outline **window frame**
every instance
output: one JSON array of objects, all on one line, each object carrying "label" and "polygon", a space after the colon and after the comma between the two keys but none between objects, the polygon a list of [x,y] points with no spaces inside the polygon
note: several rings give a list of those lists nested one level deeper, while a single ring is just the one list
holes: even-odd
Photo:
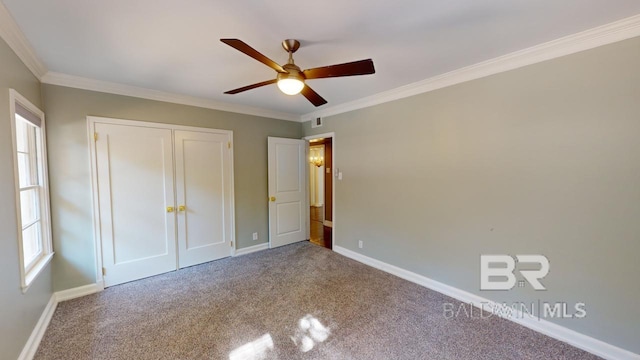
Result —
[{"label": "window frame", "polygon": [[[10,117],[14,172],[14,177],[16,208],[16,224],[21,287],[23,294],[27,291],[32,283],[50,262],[54,254],[52,246],[50,205],[46,137],[45,114],[36,106],[23,96],[13,89],[10,89]],[[16,104],[27,110],[40,119],[41,123],[33,137],[35,142],[29,145],[37,149],[33,156],[39,163],[34,165],[38,168],[38,177],[41,183],[36,185],[39,201],[40,240],[42,249],[36,260],[26,264],[23,243],[23,231],[21,201],[21,190],[18,162],[18,153],[16,129]],[[29,166],[34,166],[33,161]]]}]

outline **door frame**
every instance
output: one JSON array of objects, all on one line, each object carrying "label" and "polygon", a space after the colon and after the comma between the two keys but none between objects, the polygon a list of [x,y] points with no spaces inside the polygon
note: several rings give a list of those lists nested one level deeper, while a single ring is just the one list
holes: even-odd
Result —
[{"label": "door frame", "polygon": [[[97,163],[96,142],[94,136],[96,123],[167,129],[172,130],[180,130],[224,134],[228,136],[230,145],[231,197],[230,201],[231,225],[231,239],[232,243],[230,255],[235,256],[237,247],[235,225],[235,203],[234,174],[233,131],[220,129],[206,128],[165,123],[131,120],[103,117],[91,116],[87,116],[87,137],[89,144],[90,166],[91,173],[90,173],[92,192],[92,203],[93,233],[95,252],[95,266],[96,283],[99,288],[104,288],[104,280],[102,272],[103,263],[102,258],[102,249],[101,226],[99,216],[99,208]],[[176,246],[178,246],[177,227],[175,236]],[[174,183],[175,181],[176,173],[174,167],[173,171]],[[172,150],[174,161],[175,163],[175,151]],[[172,135],[172,149],[175,145]],[[176,251],[176,264],[178,260],[178,254]]]},{"label": "door frame", "polygon": [[[332,250],[333,252],[336,245],[336,214],[335,210],[336,206],[336,185],[337,179],[336,174],[338,173],[336,165],[336,137],[335,132],[330,132],[326,133],[318,134],[303,137],[302,139],[307,141],[307,153],[309,148],[309,140],[320,138],[332,138],[332,165],[331,174],[333,178],[332,185],[332,232],[331,230],[332,238]],[[310,172],[309,167],[310,166],[309,161],[306,161],[307,186],[306,187],[307,197],[309,197],[309,181],[308,177]],[[310,238],[310,214],[307,214],[307,226],[308,232],[307,237]],[[310,212],[308,208],[306,212]]]}]

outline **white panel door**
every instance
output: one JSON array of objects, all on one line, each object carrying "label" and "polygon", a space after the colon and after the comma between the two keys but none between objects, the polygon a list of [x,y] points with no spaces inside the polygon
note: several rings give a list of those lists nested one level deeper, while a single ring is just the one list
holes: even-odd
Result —
[{"label": "white panel door", "polygon": [[175,130],[176,181],[176,192],[178,208],[178,241],[179,267],[182,268],[230,256],[232,236],[232,197],[231,152],[228,147],[230,135],[204,132],[180,131]]},{"label": "white panel door", "polygon": [[106,287],[174,270],[177,268],[176,253],[176,224],[175,213],[170,207],[174,207],[172,132],[168,129],[96,123],[95,130],[99,136],[96,142],[96,159],[100,228],[102,243],[103,266],[106,271],[104,278]]},{"label": "white panel door", "polygon": [[306,221],[308,208],[306,190],[306,144],[304,140],[268,137],[268,174],[269,200],[269,240],[270,248],[281,246],[300,241],[307,240]]}]

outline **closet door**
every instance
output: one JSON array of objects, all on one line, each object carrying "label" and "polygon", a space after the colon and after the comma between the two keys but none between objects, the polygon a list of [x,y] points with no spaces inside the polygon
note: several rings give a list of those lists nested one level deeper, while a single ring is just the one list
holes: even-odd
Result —
[{"label": "closet door", "polygon": [[146,127],[96,123],[95,130],[98,136],[96,143],[96,160],[99,206],[99,214],[105,285],[110,286],[170,271],[176,270],[176,235],[175,224],[172,139],[172,130]]},{"label": "closet door", "polygon": [[232,198],[231,151],[228,146],[230,139],[230,135],[205,132],[179,131],[175,130],[176,183],[176,195],[178,207],[178,239],[179,267],[182,268],[226,257],[231,255],[232,225]]}]

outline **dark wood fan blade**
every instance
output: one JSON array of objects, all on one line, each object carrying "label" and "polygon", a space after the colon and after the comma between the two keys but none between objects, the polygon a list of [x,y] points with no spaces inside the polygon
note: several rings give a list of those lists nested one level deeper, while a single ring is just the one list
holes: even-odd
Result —
[{"label": "dark wood fan blade", "polygon": [[367,59],[353,62],[321,67],[306,70],[302,71],[306,79],[312,79],[337,77],[372,74],[376,73],[372,59]]},{"label": "dark wood fan blade", "polygon": [[273,69],[278,72],[283,73],[287,73],[287,71],[281,66],[256,50],[254,49],[244,42],[238,39],[220,39],[220,41],[251,57],[259,61]]},{"label": "dark wood fan blade", "polygon": [[225,92],[225,94],[235,94],[267,85],[276,83],[278,79],[272,79],[274,80],[269,80],[254,84],[243,87]]},{"label": "dark wood fan blade", "polygon": [[302,89],[301,94],[310,101],[313,105],[317,107],[323,105],[327,103],[328,102],[306,84],[304,85],[306,86]]}]

